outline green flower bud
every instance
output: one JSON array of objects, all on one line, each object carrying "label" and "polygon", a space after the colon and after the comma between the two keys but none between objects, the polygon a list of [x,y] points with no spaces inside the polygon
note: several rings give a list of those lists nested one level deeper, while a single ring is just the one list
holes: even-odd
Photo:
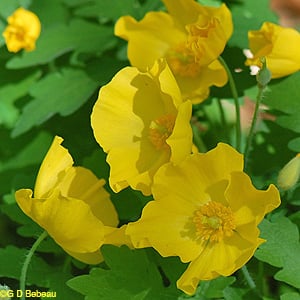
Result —
[{"label": "green flower bud", "polygon": [[299,179],[300,173],[300,153],[299,153],[285,165],[279,173],[277,181],[278,187],[283,190],[288,190],[295,186]]},{"label": "green flower bud", "polygon": [[271,79],[271,71],[267,68],[266,61],[265,57],[262,57],[260,60],[262,64],[262,67],[257,74],[256,77],[257,82],[259,86],[263,88],[267,86]]}]

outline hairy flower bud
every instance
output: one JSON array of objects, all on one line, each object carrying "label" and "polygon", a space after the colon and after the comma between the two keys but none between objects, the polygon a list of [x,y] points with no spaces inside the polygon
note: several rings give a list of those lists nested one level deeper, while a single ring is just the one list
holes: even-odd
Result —
[{"label": "hairy flower bud", "polygon": [[277,181],[278,187],[283,190],[288,190],[295,186],[299,179],[300,173],[300,153],[299,153],[285,165],[279,173]]}]

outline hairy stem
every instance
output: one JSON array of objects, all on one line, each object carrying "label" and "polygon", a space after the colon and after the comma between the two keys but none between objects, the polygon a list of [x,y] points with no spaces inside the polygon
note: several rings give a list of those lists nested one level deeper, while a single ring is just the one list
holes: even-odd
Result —
[{"label": "hairy stem", "polygon": [[25,295],[26,279],[28,268],[31,261],[31,259],[36,250],[42,241],[47,237],[48,234],[45,230],[38,238],[34,243],[26,256],[26,258],[22,267],[20,278],[20,289],[22,292],[22,296],[21,300],[25,300]]}]

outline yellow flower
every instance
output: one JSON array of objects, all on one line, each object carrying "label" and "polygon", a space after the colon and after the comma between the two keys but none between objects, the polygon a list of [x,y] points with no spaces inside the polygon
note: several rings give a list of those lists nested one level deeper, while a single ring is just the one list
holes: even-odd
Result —
[{"label": "yellow flower", "polygon": [[220,143],[216,148],[204,154],[192,154],[185,160],[177,165],[169,163],[161,167],[154,178],[153,191],[154,201],[150,201],[145,207],[139,220],[128,224],[126,231],[136,248],[153,247],[164,257],[171,256],[179,256],[182,262],[190,264],[177,282],[177,287],[191,296],[195,291],[200,280],[210,280],[221,275],[228,276],[244,265],[253,255],[256,249],[263,241],[259,236],[259,230],[257,226],[266,214],[281,204],[278,190],[272,185],[265,191],[256,190],[253,186],[250,179],[243,171],[243,156],[228,145]]},{"label": "yellow flower", "polygon": [[259,30],[250,31],[248,32],[249,46],[253,56],[249,57],[246,61],[246,65],[251,66],[256,66],[261,67],[261,63],[260,59],[265,56],[267,65],[271,72],[272,78],[277,78],[289,75],[299,70],[300,68],[300,54],[299,50],[300,46],[300,36],[299,32],[291,28],[285,28],[269,22],[265,22]]},{"label": "yellow flower", "polygon": [[146,195],[152,194],[150,189],[153,176],[160,166],[169,161],[178,162],[191,153],[192,145],[192,134],[190,123],[192,105],[190,101],[182,102],[180,91],[172,74],[164,60],[158,60],[148,72],[142,72],[134,67],[127,67],[118,72],[110,83],[100,89],[98,100],[95,104],[91,117],[91,123],[96,140],[107,154],[107,160],[110,166],[110,185],[114,191],[118,192],[128,186],[141,191]]},{"label": "yellow flower", "polygon": [[117,244],[128,243],[124,233],[125,227],[117,228],[118,222],[118,216],[108,194],[103,187],[105,183],[104,179],[99,179],[89,170],[82,167],[74,167],[72,158],[67,149],[61,146],[63,139],[56,136],[41,166],[37,177],[33,195],[33,191],[29,189],[20,189],[15,194],[16,200],[23,212],[48,232],[49,235],[68,253],[79,260],[87,263],[94,264],[101,262],[103,259],[99,249],[104,244]]},{"label": "yellow flower", "polygon": [[28,50],[26,51],[31,51],[35,49],[35,43],[38,38],[40,34],[41,29],[41,25],[39,20],[37,16],[33,13],[23,8],[18,8],[12,15],[8,17],[7,22],[8,20],[8,25],[3,33],[6,43],[7,47],[10,52],[17,52],[23,49]]},{"label": "yellow flower", "polygon": [[223,51],[227,41],[231,35],[233,28],[231,14],[227,7],[223,4],[219,8],[203,6],[193,0],[163,0],[169,12],[170,13],[158,12],[150,12],[139,22],[129,16],[120,17],[115,26],[115,34],[120,37],[128,41],[128,57],[132,65],[144,70],[148,67],[153,65],[155,60],[162,57],[166,58],[171,69],[175,76],[184,98],[188,98],[197,103],[202,101],[208,97],[209,93],[209,87],[213,85],[222,86],[227,82],[227,75],[223,67],[217,59]]}]

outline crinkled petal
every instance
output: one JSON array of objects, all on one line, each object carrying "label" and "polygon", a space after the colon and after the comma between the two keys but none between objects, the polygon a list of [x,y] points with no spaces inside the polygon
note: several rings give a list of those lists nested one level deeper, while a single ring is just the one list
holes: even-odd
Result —
[{"label": "crinkled petal", "polygon": [[240,172],[233,172],[227,189],[225,193],[226,198],[235,216],[235,220],[236,224],[241,225],[251,222],[255,221],[256,225],[260,223],[265,215],[276,208],[280,205],[280,197],[279,192],[274,185],[270,185],[268,189],[264,191],[256,189],[252,184],[249,176],[244,173]]},{"label": "crinkled petal", "polygon": [[186,101],[179,106],[177,116],[172,134],[169,137],[166,141],[169,145],[171,149],[171,156],[170,160],[176,164],[183,160],[183,159],[187,157],[187,154],[191,153],[192,149],[192,130],[190,125],[190,121],[192,112],[192,105],[190,101]]},{"label": "crinkled petal", "polygon": [[199,16],[199,15],[215,17],[219,19],[220,25],[224,30],[226,39],[228,39],[231,35],[233,30],[233,26],[232,19],[230,11],[224,3],[219,7],[214,7],[204,6],[200,4],[193,0],[179,0],[175,1],[171,0],[162,0],[167,8],[167,9],[170,14],[183,28],[187,25],[196,22]]},{"label": "crinkled petal", "polygon": [[187,294],[192,295],[194,294],[198,285],[201,280],[211,280],[221,275],[226,276],[230,275],[240,268],[253,256],[254,252],[261,243],[261,240],[257,238],[254,243],[250,243],[242,238],[238,234],[234,234],[232,237],[228,238],[224,241],[217,243],[208,244],[201,253],[198,258],[191,262],[186,270],[182,275],[177,282],[177,287],[182,290]]},{"label": "crinkled petal", "polygon": [[48,232],[51,237],[65,250],[80,253],[94,252],[98,250],[104,241],[104,226],[102,222],[94,216],[89,206],[84,201],[69,197],[64,197],[57,191],[53,192],[47,199],[32,198],[32,191],[28,189],[22,189],[15,192],[16,201],[25,214],[27,215]]},{"label": "crinkled petal", "polygon": [[242,171],[243,167],[243,156],[230,146],[220,142],[217,147],[206,153],[198,153],[192,154],[179,164],[177,165],[167,164],[161,167],[154,178],[153,193],[155,199],[170,201],[168,195],[175,195],[187,202],[192,202],[195,206],[199,206],[209,200],[208,194],[206,194],[208,188],[216,184],[221,181],[230,179],[230,174],[235,171]]},{"label": "crinkled petal", "polygon": [[38,174],[35,185],[34,192],[34,196],[37,198],[44,198],[48,196],[48,195],[60,179],[64,176],[66,171],[73,166],[73,160],[67,149],[60,145],[63,141],[62,137],[55,136],[55,137],[41,165]]},{"label": "crinkled petal", "polygon": [[220,87],[225,85],[228,81],[228,77],[226,72],[224,68],[217,59],[207,66],[202,66],[201,70],[197,76],[193,77],[187,77],[176,75],[176,78],[184,99],[190,99],[194,104],[203,102],[209,95],[210,87],[212,86],[216,86]]},{"label": "crinkled petal", "polygon": [[120,17],[115,26],[115,35],[116,35],[128,41],[128,57],[132,66],[138,66],[141,70],[146,71],[148,67],[152,66],[155,60],[165,56],[166,53],[171,46],[176,44],[180,41],[185,40],[185,33],[178,29],[175,25],[171,16],[163,12],[148,12],[140,22],[129,16]]},{"label": "crinkled petal", "polygon": [[178,202],[176,197],[173,197],[173,203],[162,203],[155,200],[148,203],[144,208],[140,220],[127,224],[126,234],[129,235],[135,248],[142,248],[151,246],[159,252],[163,257],[170,256],[179,256],[183,262],[188,262],[194,259],[198,255],[202,248],[202,244],[195,241],[194,228],[190,228],[191,220],[191,216],[193,215],[194,209],[193,205],[183,205]]},{"label": "crinkled petal", "polygon": [[60,191],[63,196],[68,197],[79,199],[83,201],[90,206],[90,208],[94,215],[106,225],[116,227],[118,224],[118,216],[115,208],[110,199],[110,195],[104,188],[105,180],[99,179],[89,170],[85,168],[81,167],[71,167],[66,173],[64,177],[56,187]]}]

